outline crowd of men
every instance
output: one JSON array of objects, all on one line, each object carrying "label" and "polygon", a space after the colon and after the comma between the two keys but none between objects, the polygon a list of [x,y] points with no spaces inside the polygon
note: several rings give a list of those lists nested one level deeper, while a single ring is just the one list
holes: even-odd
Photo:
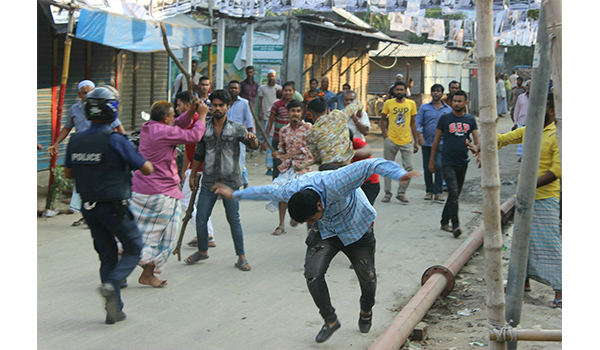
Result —
[{"label": "crowd of men", "polygon": [[[461,232],[458,202],[470,157],[479,153],[477,118],[467,113],[467,95],[456,80],[449,84],[449,93],[444,96],[444,86],[435,83],[431,88],[431,101],[417,108],[401,73],[390,89],[381,114],[380,125],[384,143],[384,159],[374,158],[365,137],[371,129],[369,117],[349,83],[336,93],[329,90],[329,78],[310,79],[310,89],[301,95],[292,80],[278,85],[274,69],[267,72],[267,82],[261,85],[256,81],[254,67],[247,66],[243,81],[231,80],[226,88],[212,91],[210,79],[195,72],[189,82],[178,76],[173,93],[173,104],[159,100],[151,106],[150,120],[142,125],[138,150],[123,136],[117,113],[119,93],[110,86],[95,87],[91,80],[79,83],[81,103],[73,107],[72,114],[87,124],[68,123],[50,152],[55,152],[74,124],[77,130],[68,144],[64,174],[75,179],[81,199],[70,204],[82,214],[90,229],[101,261],[101,293],[106,299],[107,325],[125,320],[120,292],[129,274],[138,266],[143,270],[137,282],[157,288],[165,287],[168,282],[158,277],[174,247],[184,211],[191,211],[196,237],[188,244],[198,249],[183,261],[190,265],[209,260],[209,247],[216,247],[211,220],[212,210],[218,199],[222,199],[237,258],[234,266],[243,271],[252,270],[244,251],[243,228],[239,213],[239,200],[269,200],[268,209],[279,213],[279,222],[272,235],[285,234],[286,210],[292,227],[306,222],[308,232],[304,273],[309,291],[325,322],[315,340],[323,343],[341,326],[331,302],[325,278],[329,263],[339,251],[347,255],[357,276],[361,291],[358,325],[361,332],[370,332],[376,290],[374,204],[380,190],[379,177],[384,176],[384,204],[391,201],[392,180],[400,182],[395,198],[405,205],[410,202],[405,195],[411,180],[423,174],[413,170],[413,155],[422,149],[425,199],[445,202],[439,227],[459,238]],[[541,219],[538,236],[544,241],[542,259],[533,254],[531,277],[552,285],[556,292],[555,305],[561,307],[560,254],[560,236],[549,244],[543,238],[561,233],[547,226],[553,225],[558,201],[557,188],[560,177],[560,163],[556,146],[542,148],[543,179],[539,185]],[[510,100],[516,126],[512,133],[497,136],[499,146],[522,142],[524,121],[528,93],[527,86],[517,79]],[[245,164],[247,149],[266,152],[267,174],[273,178],[268,186],[251,186]],[[548,105],[544,134],[548,144],[556,144],[553,126],[553,106]],[[176,159],[178,144],[185,147],[183,166],[179,170]],[[558,252],[549,263],[547,251]],[[448,199],[443,197],[443,183],[447,185]],[[130,170],[137,170],[130,181]],[[189,202],[196,195],[195,203]]]}]

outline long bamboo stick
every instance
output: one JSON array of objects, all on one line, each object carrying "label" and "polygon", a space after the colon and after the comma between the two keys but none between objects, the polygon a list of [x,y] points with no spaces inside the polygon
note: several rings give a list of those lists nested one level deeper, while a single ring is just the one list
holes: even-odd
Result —
[{"label": "long bamboo stick", "polygon": [[[505,324],[505,304],[503,288],[502,250],[503,246],[499,205],[500,186],[498,164],[496,109],[494,71],[495,59],[493,31],[493,9],[491,0],[482,0],[476,2],[477,24],[477,42],[476,46],[479,76],[478,88],[480,109],[479,120],[481,136],[482,182],[483,208],[485,230],[484,241],[484,247],[486,267],[488,323],[491,329],[501,329]],[[488,349],[506,349],[506,342],[491,341]]]}]

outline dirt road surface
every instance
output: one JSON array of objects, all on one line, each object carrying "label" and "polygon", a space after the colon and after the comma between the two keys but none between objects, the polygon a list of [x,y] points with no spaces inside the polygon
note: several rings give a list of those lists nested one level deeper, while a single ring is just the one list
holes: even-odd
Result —
[{"label": "dirt road surface", "polygon": [[[209,250],[210,260],[189,267],[172,255],[160,278],[168,280],[168,287],[158,289],[141,285],[137,281],[142,269],[135,269],[128,280],[129,286],[122,291],[127,320],[110,326],[104,324],[103,298],[98,294],[99,278],[99,263],[87,226],[72,228],[71,223],[79,218],[79,214],[37,218],[37,349],[367,349],[386,328],[402,308],[420,288],[421,275],[430,266],[443,263],[482,221],[480,171],[472,161],[460,201],[460,217],[464,233],[458,239],[438,228],[443,203],[424,200],[424,180],[419,178],[411,182],[406,195],[410,202],[407,206],[394,199],[389,203],[382,203],[383,188],[375,204],[378,215],[375,224],[378,287],[372,328],[368,334],[360,333],[357,326],[360,292],[356,277],[345,256],[339,253],[332,262],[326,277],[334,306],[342,326],[326,343],[316,344],[314,339],[323,322],[308,292],[303,275],[306,226],[286,227],[287,234],[271,236],[278,223],[278,214],[267,211],[263,202],[241,201],[240,206],[246,253],[253,271],[243,273],[234,267],[236,257],[222,205],[217,201],[212,217],[217,245]],[[488,344],[483,250],[481,248],[458,275],[455,288],[449,296],[439,299],[423,320],[429,324],[429,337],[423,341],[411,341],[406,347],[413,349],[468,349]],[[562,310],[549,308],[553,294],[549,287],[532,282],[533,291],[525,297],[522,328],[562,329]],[[515,194],[519,165],[515,146],[500,151],[500,170],[502,185],[501,203]],[[251,186],[270,183],[270,176],[265,176],[264,156],[257,152],[246,160]],[[376,157],[383,157],[383,143],[377,127],[367,137]],[[561,343],[518,343],[524,349],[560,349]],[[185,245],[195,234],[192,226],[188,224],[181,258],[191,255],[195,249]],[[499,132],[509,131],[511,124],[509,117],[499,121]],[[46,188],[39,188],[38,209],[44,208]],[[422,170],[421,152],[414,156],[414,170]],[[505,232],[505,244],[510,247],[510,226]],[[469,316],[461,316],[457,312],[468,310]],[[66,209],[68,205],[60,203],[59,208]]]}]

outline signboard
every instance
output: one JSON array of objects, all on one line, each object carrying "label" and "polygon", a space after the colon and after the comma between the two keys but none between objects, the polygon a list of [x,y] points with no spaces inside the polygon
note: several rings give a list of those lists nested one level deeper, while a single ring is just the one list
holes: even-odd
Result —
[{"label": "signboard", "polygon": [[467,54],[463,60],[464,61],[472,62],[476,62],[477,60],[475,47],[474,47],[470,49]]}]

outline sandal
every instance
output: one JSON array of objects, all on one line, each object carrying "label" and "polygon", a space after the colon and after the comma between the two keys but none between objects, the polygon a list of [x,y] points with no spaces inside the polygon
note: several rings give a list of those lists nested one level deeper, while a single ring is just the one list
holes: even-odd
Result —
[{"label": "sandal", "polygon": [[558,308],[562,309],[562,299],[554,299],[552,304],[552,308],[554,308],[554,309]]},{"label": "sandal", "polygon": [[251,267],[246,259],[242,259],[240,260],[233,265],[242,271],[250,271],[251,269]]},{"label": "sandal", "polygon": [[297,227],[299,223],[295,221],[292,219],[290,219],[290,226],[293,227]]},{"label": "sandal", "polygon": [[81,218],[81,219],[72,223],[72,226],[80,226],[86,223],[84,218]]},{"label": "sandal", "polygon": [[198,251],[196,251],[196,252],[184,260],[185,264],[190,265],[197,263],[199,261],[205,260],[209,258],[209,256],[207,255],[203,255]]},{"label": "sandal", "polygon": [[391,198],[391,194],[387,194],[382,198],[382,202],[386,203],[390,202]]},{"label": "sandal", "polygon": [[280,235],[284,233],[285,233],[285,231],[284,227],[280,226],[278,226],[272,234],[273,235]]}]

